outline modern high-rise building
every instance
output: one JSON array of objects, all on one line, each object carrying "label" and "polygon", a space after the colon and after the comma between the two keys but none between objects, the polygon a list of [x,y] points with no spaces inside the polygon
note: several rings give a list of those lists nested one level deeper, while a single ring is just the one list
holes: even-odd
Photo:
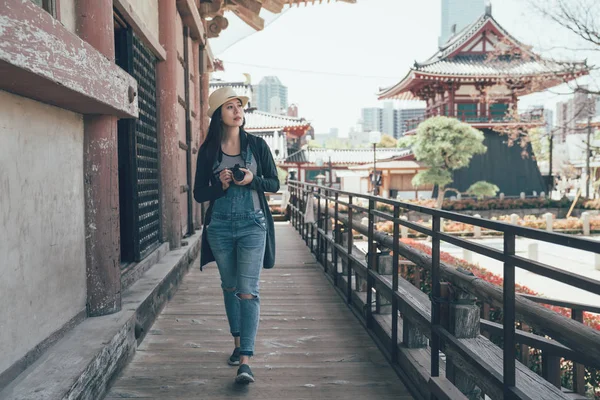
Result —
[{"label": "modern high-rise building", "polygon": [[385,102],[383,108],[365,108],[361,110],[363,130],[366,132],[374,131],[378,131],[384,134],[388,134],[396,139],[402,136],[407,129],[407,120],[416,119],[425,115],[425,108],[401,109],[395,109],[392,102]]},{"label": "modern high-rise building", "polygon": [[363,125],[364,132],[377,131],[381,131],[382,108],[363,108],[361,111],[361,117]]},{"label": "modern high-rise building", "polygon": [[288,105],[288,88],[282,84],[278,77],[274,76],[266,76],[260,81],[258,85],[254,86],[255,104],[258,110],[270,113],[277,114],[287,113]]},{"label": "modern high-rise building", "polygon": [[425,115],[425,108],[409,108],[405,109],[399,109],[398,112],[399,118],[398,116],[400,130],[400,134],[394,137],[398,138],[404,134],[404,132],[409,130],[407,125],[408,121],[413,120],[422,119]]},{"label": "modern high-rise building", "polygon": [[442,11],[441,30],[441,35],[439,39],[439,46],[443,46],[453,35],[471,24],[479,18],[485,11],[488,4],[488,0],[441,0]]},{"label": "modern high-rise building", "polygon": [[582,91],[574,94],[573,98],[567,101],[557,103],[556,108],[556,121],[555,136],[559,142],[564,142],[569,134],[581,133],[577,126],[581,122],[586,120],[589,116],[593,118],[598,115],[600,104],[600,97],[592,97]]}]

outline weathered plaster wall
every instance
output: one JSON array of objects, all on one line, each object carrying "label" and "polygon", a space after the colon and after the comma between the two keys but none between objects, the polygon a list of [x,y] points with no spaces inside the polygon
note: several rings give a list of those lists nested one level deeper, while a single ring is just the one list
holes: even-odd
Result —
[{"label": "weathered plaster wall", "polygon": [[157,39],[159,37],[158,8],[158,0],[129,0],[130,5],[131,4],[137,15],[139,15],[146,26]]},{"label": "weathered plaster wall", "polygon": [[61,23],[71,32],[75,33],[76,27],[76,17],[75,4],[75,0],[60,0],[60,15]]},{"label": "weathered plaster wall", "polygon": [[0,315],[0,373],[22,357],[30,350],[84,309],[86,301],[86,274],[84,233],[83,168],[83,120],[81,115],[50,106],[0,90],[0,291],[2,302]]}]

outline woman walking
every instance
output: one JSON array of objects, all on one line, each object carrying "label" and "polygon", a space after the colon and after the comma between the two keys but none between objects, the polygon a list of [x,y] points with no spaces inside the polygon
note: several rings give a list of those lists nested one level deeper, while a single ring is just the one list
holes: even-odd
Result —
[{"label": "woman walking", "polygon": [[279,191],[279,182],[276,167],[269,148],[263,139],[246,133],[243,128],[245,123],[244,110],[249,98],[238,96],[232,88],[224,87],[213,92],[209,98],[208,114],[211,120],[207,136],[199,151],[194,189],[194,199],[199,202],[211,201],[205,216],[201,253],[201,269],[207,262],[216,261],[220,275],[230,332],[234,339],[234,350],[227,362],[231,365],[239,365],[235,381],[239,383],[249,383],[255,380],[249,365],[249,359],[253,355],[260,314],[259,283],[261,268],[273,268],[275,255],[274,224],[264,193]]}]

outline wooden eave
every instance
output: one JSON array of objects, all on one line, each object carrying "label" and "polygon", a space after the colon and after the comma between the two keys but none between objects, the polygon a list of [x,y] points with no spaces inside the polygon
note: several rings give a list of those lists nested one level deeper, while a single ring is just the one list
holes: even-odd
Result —
[{"label": "wooden eave", "polygon": [[197,7],[194,0],[176,0],[177,8],[182,18],[184,26],[187,26],[190,30],[190,34],[191,38],[195,40],[199,40],[201,44],[205,44],[205,31],[204,26]]},{"label": "wooden eave", "polygon": [[[544,78],[544,85],[536,87],[536,91],[544,90],[564,83],[565,78],[571,80],[588,74],[588,71],[581,71],[576,73],[570,72],[529,75],[482,75],[476,76],[452,74],[436,74],[417,71],[411,69],[407,77],[396,85],[379,93],[378,100],[394,99],[408,92],[414,94],[424,87],[437,83],[470,83],[474,84],[481,83],[503,83],[508,78],[514,77],[523,80],[530,80]],[[517,90],[516,93],[520,96],[532,93],[532,91]]]},{"label": "wooden eave", "polygon": [[[234,13],[247,24],[256,30],[262,30],[264,27],[264,19],[259,16],[262,7],[273,14],[281,13],[285,6],[316,4],[321,4],[325,0],[212,0],[201,5],[201,11],[202,17],[209,18],[213,18],[217,16],[223,16],[225,11],[230,11]],[[357,0],[333,0],[347,3],[356,3]],[[331,0],[326,0],[327,4],[333,1]]]},{"label": "wooden eave", "polygon": [[391,99],[403,93],[410,91],[411,85],[413,83],[415,75],[414,76],[415,71],[411,69],[404,79],[395,85],[380,92],[378,96],[378,100]]}]

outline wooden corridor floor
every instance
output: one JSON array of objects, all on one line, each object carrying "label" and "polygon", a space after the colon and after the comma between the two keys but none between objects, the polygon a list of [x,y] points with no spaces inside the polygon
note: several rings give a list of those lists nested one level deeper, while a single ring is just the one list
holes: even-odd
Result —
[{"label": "wooden corridor floor", "polygon": [[263,271],[261,277],[261,317],[255,352],[251,365],[257,381],[249,385],[238,385],[233,382],[238,367],[227,366],[226,361],[234,347],[225,314],[218,272],[214,263],[207,265],[203,272],[199,271],[199,259],[184,278],[177,292],[164,309],[139,347],[133,359],[115,381],[105,399],[140,398],[165,399],[221,399],[244,398],[288,400],[299,399],[384,399],[407,400],[413,398],[402,383],[367,333],[326,278],[307,247],[292,226],[286,223],[276,223],[277,261],[274,269]]}]

